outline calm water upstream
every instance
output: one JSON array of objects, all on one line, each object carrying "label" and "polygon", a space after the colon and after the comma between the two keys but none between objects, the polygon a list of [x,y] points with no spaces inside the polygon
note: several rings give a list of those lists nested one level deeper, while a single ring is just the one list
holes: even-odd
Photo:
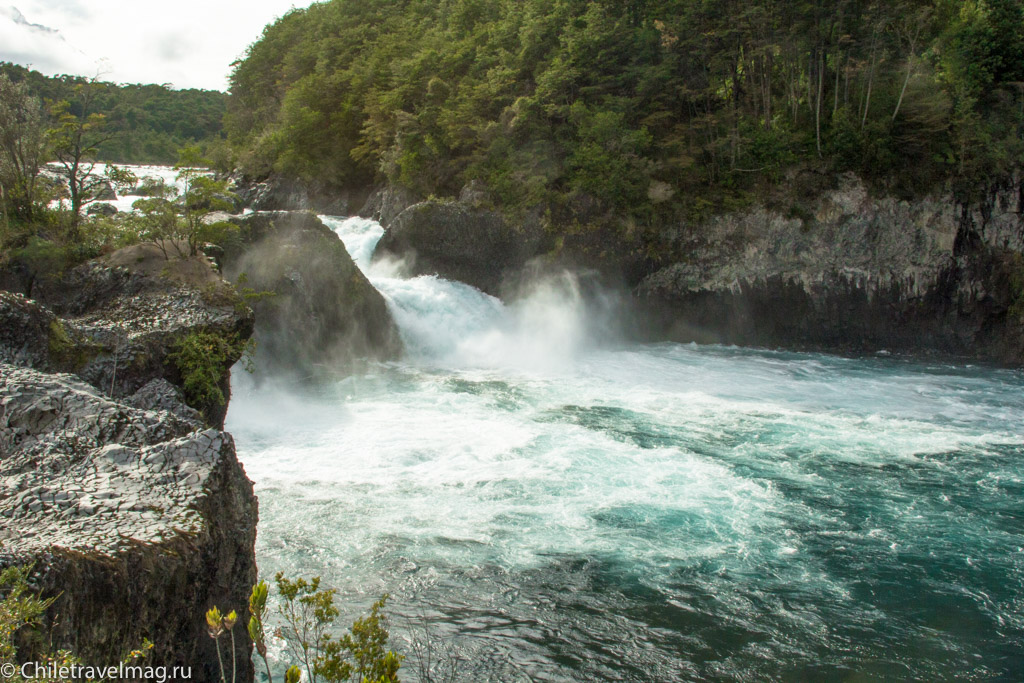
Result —
[{"label": "calm water upstream", "polygon": [[[238,373],[227,425],[260,498],[258,558],[262,574],[320,575],[339,590],[352,617],[381,594],[390,592],[394,647],[411,654],[409,639],[434,642],[435,658],[459,652],[464,679],[556,681],[789,680],[1024,680],[1024,374],[988,368],[669,344],[602,347],[591,343],[593,320],[570,277],[545,280],[508,307],[467,286],[430,277],[402,278],[397,264],[368,264],[381,227],[369,221],[325,218],[388,301],[406,341],[407,357],[301,395],[265,385],[255,390]],[[421,675],[411,657],[402,680]]]}]

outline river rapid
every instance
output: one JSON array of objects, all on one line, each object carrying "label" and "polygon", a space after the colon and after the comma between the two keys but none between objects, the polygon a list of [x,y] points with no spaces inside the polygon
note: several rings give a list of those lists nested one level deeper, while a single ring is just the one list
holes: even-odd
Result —
[{"label": "river rapid", "polygon": [[816,680],[1023,680],[1024,657],[1024,377],[1019,371],[878,357],[860,359],[715,346],[616,342],[614,307],[581,295],[579,281],[568,275],[543,277],[507,305],[466,285],[431,277],[403,277],[401,263],[369,261],[382,228],[369,220],[323,217],[388,302],[406,344],[406,357],[303,392],[264,383],[257,387],[238,370],[227,425],[261,502],[257,557],[262,574],[319,575],[338,591],[349,621],[383,593],[391,594],[392,646],[408,656],[402,680],[437,680],[452,666],[459,680],[536,681]]}]

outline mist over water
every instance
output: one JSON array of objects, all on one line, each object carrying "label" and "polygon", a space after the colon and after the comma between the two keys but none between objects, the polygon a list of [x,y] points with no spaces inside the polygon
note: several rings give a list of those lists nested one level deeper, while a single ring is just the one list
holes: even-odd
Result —
[{"label": "mist over water", "polygon": [[369,219],[320,216],[322,220],[341,237],[354,261],[386,299],[398,326],[410,360],[420,363],[464,368],[549,369],[572,362],[582,350],[594,346],[593,339],[601,336],[608,323],[609,309],[598,302],[586,302],[577,277],[566,272],[546,273],[520,288],[519,296],[507,306],[498,299],[463,283],[444,280],[436,276],[407,277],[403,262],[390,258],[372,261],[373,250],[383,233],[383,227]]},{"label": "mist over water", "polygon": [[[262,574],[322,575],[354,617],[383,592],[391,593],[395,647],[412,654],[409,638],[447,644],[468,660],[460,666],[466,680],[946,680],[956,678],[1020,680],[1024,674],[1024,380],[1021,373],[987,368],[668,344],[612,346],[595,342],[609,321],[570,275],[546,276],[508,305],[462,284],[429,277],[403,278],[401,263],[370,261],[381,228],[369,220],[324,218],[389,304],[408,350],[406,358],[297,396],[265,386],[253,391],[238,372],[227,425],[260,498],[258,558]],[[413,657],[402,679],[418,680]]]}]

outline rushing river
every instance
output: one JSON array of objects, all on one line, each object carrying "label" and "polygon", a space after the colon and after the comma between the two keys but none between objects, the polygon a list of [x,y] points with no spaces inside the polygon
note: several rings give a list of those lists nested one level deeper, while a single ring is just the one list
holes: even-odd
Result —
[{"label": "rushing river", "polygon": [[[393,646],[412,656],[429,640],[434,664],[455,655],[461,679],[474,681],[877,680],[1024,680],[1024,375],[985,367],[916,363],[885,357],[859,359],[709,346],[598,344],[601,310],[587,310],[571,277],[547,279],[508,306],[467,286],[430,277],[401,278],[399,264],[368,264],[381,227],[369,221],[324,218],[390,304],[407,346],[407,357],[300,396],[265,385],[256,391],[238,373],[227,425],[261,500],[257,556],[262,574],[322,575],[353,617],[385,591],[394,617]],[[411,656],[402,680],[421,679],[423,665]]]}]

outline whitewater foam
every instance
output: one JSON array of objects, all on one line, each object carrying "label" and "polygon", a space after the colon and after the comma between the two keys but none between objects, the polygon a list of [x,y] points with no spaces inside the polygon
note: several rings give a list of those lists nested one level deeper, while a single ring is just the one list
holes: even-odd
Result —
[{"label": "whitewater foam", "polygon": [[588,340],[587,308],[572,277],[548,279],[507,304],[460,284],[429,276],[405,279],[370,258],[381,229],[370,221],[327,219],[391,307],[410,352],[406,358],[301,396],[237,384],[227,422],[262,502],[258,551],[262,570],[323,575],[356,610],[388,591],[397,615],[414,623],[422,614],[477,666],[476,679],[615,680],[838,678],[853,672],[932,680],[968,677],[1018,678],[1024,623],[1015,607],[1024,601],[1023,523],[1017,509],[1024,487],[1024,378],[1017,372],[909,363],[887,358],[864,359],[671,344],[602,348]]}]

